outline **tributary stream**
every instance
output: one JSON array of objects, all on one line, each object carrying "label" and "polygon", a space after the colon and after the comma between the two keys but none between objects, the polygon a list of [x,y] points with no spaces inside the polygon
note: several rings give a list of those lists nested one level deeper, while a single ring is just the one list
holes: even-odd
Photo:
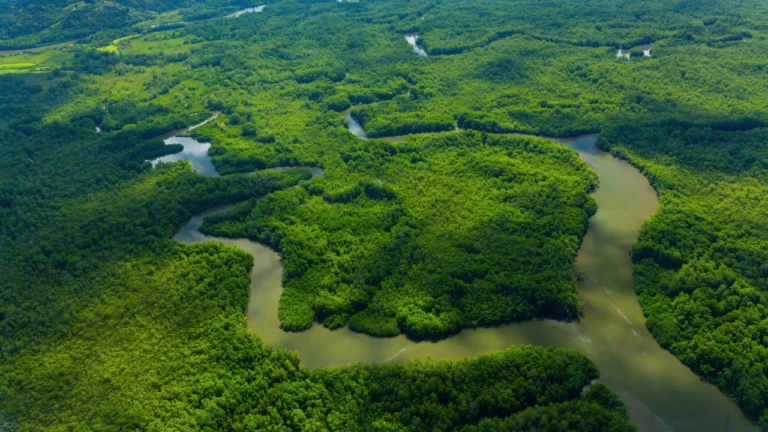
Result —
[{"label": "tributary stream", "polygon": [[429,55],[418,43],[418,34],[412,33],[405,35],[406,42],[411,45],[415,53],[419,55],[425,57]]},{"label": "tributary stream", "polygon": [[[657,210],[657,196],[645,177],[629,164],[596,149],[594,135],[559,142],[577,151],[583,160],[600,176],[600,186],[594,194],[599,209],[592,218],[576,261],[576,272],[580,275],[579,294],[584,306],[582,320],[569,323],[548,320],[537,320],[494,327],[465,330],[454,336],[438,342],[413,342],[402,336],[391,338],[376,338],[344,329],[332,331],[318,324],[301,333],[284,332],[279,328],[278,303],[282,289],[282,267],[278,253],[250,240],[207,237],[198,231],[204,214],[194,216],[173,238],[187,243],[209,241],[218,241],[238,247],[254,257],[247,314],[247,328],[260,336],[265,343],[282,346],[297,351],[303,363],[310,368],[365,362],[405,361],[430,357],[437,359],[455,359],[473,357],[512,346],[531,344],[577,350],[589,356],[599,368],[602,382],[611,387],[626,402],[631,417],[643,431],[757,431],[736,405],[712,385],[703,381],[671,354],[660,347],[649,333],[634,290],[629,252],[643,222]],[[360,129],[355,134],[365,136]]]}]

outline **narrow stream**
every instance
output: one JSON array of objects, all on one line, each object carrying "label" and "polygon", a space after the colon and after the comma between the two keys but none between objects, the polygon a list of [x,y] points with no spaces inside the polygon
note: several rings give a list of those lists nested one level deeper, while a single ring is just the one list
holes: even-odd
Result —
[{"label": "narrow stream", "polygon": [[428,56],[427,52],[418,44],[418,34],[413,33],[405,35],[406,41],[411,45],[415,53],[419,55],[424,57]]},{"label": "narrow stream", "polygon": [[351,108],[340,113],[344,118],[346,120],[348,129],[350,133],[361,139],[367,139],[365,132],[363,128],[351,115]]},{"label": "narrow stream", "polygon": [[[509,324],[496,327],[465,330],[453,337],[437,342],[413,342],[402,336],[382,339],[353,332],[345,328],[333,331],[319,325],[301,333],[288,333],[279,329],[278,303],[282,290],[282,267],[278,254],[266,247],[250,240],[207,237],[198,231],[204,216],[220,209],[196,215],[173,238],[186,243],[218,241],[235,246],[254,256],[247,313],[247,328],[260,336],[265,343],[295,349],[306,366],[313,368],[361,362],[405,361],[424,358],[449,359],[473,357],[514,345],[531,344],[577,350],[590,357],[600,369],[601,381],[613,388],[627,404],[631,418],[643,431],[757,431],[734,403],[713,386],[701,380],[673,356],[658,345],[645,327],[645,320],[635,294],[632,277],[632,264],[628,254],[642,224],[656,210],[657,196],[645,177],[629,164],[596,149],[594,135],[558,141],[577,151],[582,159],[599,175],[601,183],[594,195],[599,207],[598,212],[592,217],[575,265],[580,278],[579,295],[584,304],[584,317],[577,323],[540,320]],[[350,131],[357,134],[351,121]]]}]

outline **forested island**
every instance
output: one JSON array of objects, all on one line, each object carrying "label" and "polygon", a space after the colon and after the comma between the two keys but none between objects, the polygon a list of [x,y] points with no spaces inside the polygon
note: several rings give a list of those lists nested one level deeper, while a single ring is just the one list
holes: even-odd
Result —
[{"label": "forested island", "polygon": [[[291,0],[263,3],[224,0],[0,1],[0,209],[0,430],[304,430],[629,431],[651,427],[637,422],[634,399],[603,384],[590,352],[523,345],[464,359],[356,364],[308,369],[291,349],[267,344],[244,324],[255,258],[218,241],[186,245],[171,238],[194,215],[228,204],[232,209],[205,218],[200,230],[207,235],[255,240],[281,254],[283,288],[278,309],[281,330],[299,333],[320,325],[381,338],[402,335],[426,345],[474,328],[543,320],[568,326],[585,316],[575,260],[594,215],[601,210],[593,195],[602,180],[575,150],[546,138],[597,134],[597,146],[641,170],[658,194],[659,206],[630,247],[635,287],[649,330],[660,346],[735,402],[754,427],[768,430],[768,149],[767,5],[758,1],[524,1]],[[184,149],[162,140],[179,134],[207,144],[216,175],[199,175],[188,162],[151,162]],[[370,139],[361,139],[349,132],[347,114]],[[725,430],[751,430],[727,418]],[[323,176],[314,176],[306,167],[322,167]]]}]

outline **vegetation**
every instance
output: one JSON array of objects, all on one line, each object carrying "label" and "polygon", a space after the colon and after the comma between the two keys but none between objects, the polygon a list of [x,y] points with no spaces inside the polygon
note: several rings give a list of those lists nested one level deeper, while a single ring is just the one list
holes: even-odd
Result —
[{"label": "vegetation", "polygon": [[117,0],[113,1],[99,0],[94,1],[58,0],[18,0],[5,5],[0,1],[0,49],[13,49],[28,48],[90,37],[94,34],[128,30],[132,25],[147,21],[151,21],[143,28],[167,22],[169,17],[180,18],[176,21],[198,21],[217,17],[249,7],[258,6],[250,0]]},{"label": "vegetation", "polygon": [[[315,118],[315,109],[270,91],[265,92],[266,109],[283,106],[293,110],[265,125],[244,106],[229,106],[229,89],[206,84],[220,77],[203,56],[194,61],[186,49],[178,56],[125,53],[138,44],[161,46],[167,39],[148,36],[129,41],[122,55],[79,47],[44,52],[58,73],[0,76],[1,132],[5,139],[0,160],[0,259],[9,264],[0,279],[0,419],[3,429],[141,429],[252,430],[261,428],[355,430],[366,424],[381,429],[429,430],[474,427],[484,420],[546,428],[550,418],[544,410],[560,409],[618,430],[633,430],[622,405],[610,391],[598,385],[581,398],[582,388],[598,377],[594,365],[581,354],[527,346],[459,362],[430,362],[405,365],[367,365],[308,371],[289,350],[265,346],[242,326],[251,257],[221,244],[180,245],[169,238],[175,228],[195,213],[222,204],[266,196],[265,201],[281,198],[269,192],[308,193],[315,181],[295,190],[286,188],[310,177],[307,171],[247,173],[212,178],[197,176],[185,162],[151,168],[145,160],[173,150],[152,137],[198,122],[215,110],[225,111],[220,119],[196,132],[220,142],[214,158],[224,174],[253,170],[224,148],[241,140],[271,148],[262,159],[265,166],[324,161],[329,181],[316,185],[332,192],[354,175],[367,200],[392,205],[396,198],[386,185],[362,179],[381,158],[398,158],[392,163],[410,164],[413,156],[447,164],[459,163],[480,182],[496,183],[495,193],[518,193],[522,204],[534,190],[515,189],[481,170],[490,168],[497,175],[547,175],[570,184],[553,194],[552,199],[574,200],[589,209],[586,193],[595,180],[580,162],[565,175],[554,170],[576,160],[574,154],[543,141],[490,138],[469,132],[453,144],[443,139],[416,141],[391,155],[381,143],[361,143],[347,136],[340,119],[331,114]],[[571,251],[561,252],[564,289],[574,300],[570,263],[587,215],[577,206],[578,213],[558,215],[573,233]],[[403,87],[404,79],[344,83],[351,94],[373,88]],[[317,153],[323,141],[333,136],[344,137],[333,154]],[[474,147],[484,147],[486,152],[470,165],[459,156]],[[277,127],[301,118],[303,112],[308,122],[290,129]],[[529,160],[524,167],[514,169],[511,153]],[[548,168],[536,166],[536,150]],[[198,62],[189,73],[180,64]],[[453,176],[445,187],[461,186]],[[491,195],[484,198],[490,207],[496,203]],[[444,172],[432,170],[431,176],[444,177]],[[298,139],[285,141],[289,131]]]},{"label": "vegetation", "polygon": [[[587,359],[574,353],[527,347],[460,362],[370,365],[307,371],[290,351],[265,346],[243,327],[250,257],[221,244],[179,245],[168,237],[193,214],[220,204],[242,202],[231,213],[209,219],[204,230],[265,241],[284,254],[286,290],[279,309],[284,328],[300,331],[317,321],[382,336],[404,332],[416,338],[444,337],[462,328],[547,316],[577,318],[580,309],[571,267],[594,203],[587,195],[597,181],[573,152],[539,139],[495,135],[515,133],[561,136],[600,132],[602,146],[642,167],[661,195],[660,211],[644,228],[633,251],[638,293],[658,342],[757,417],[768,407],[764,323],[766,283],[765,168],[767,77],[764,72],[766,4],[757,1],[639,2],[386,1],[348,2],[285,0],[235,20],[205,20],[253,4],[184,1],[40,2],[17,0],[0,11],[0,47],[12,50],[86,37],[76,45],[0,56],[0,259],[5,265],[0,273],[0,429],[263,429],[355,430],[360,424],[383,430],[631,430],[621,404],[607,388],[596,384],[582,399],[578,393],[598,373]],[[201,178],[184,162],[152,168],[146,160],[178,149],[154,138],[207,118],[215,111],[222,115],[193,134],[212,143],[210,155],[222,177]],[[372,137],[436,131],[398,143],[359,140],[347,132],[340,112],[349,109]],[[326,175],[310,181],[306,171],[252,173],[277,166],[321,166]],[[415,31],[430,57],[417,56],[402,36]],[[637,46],[653,43],[653,57],[639,57]],[[637,53],[628,61],[615,59],[618,47]],[[202,22],[186,25],[151,27],[181,20]]]},{"label": "vegetation", "polygon": [[756,417],[762,415],[761,422],[768,422],[768,378],[764,372],[768,351],[766,343],[768,287],[768,243],[765,217],[768,205],[762,198],[768,190],[768,134],[763,128],[740,131],[723,130],[723,125],[687,125],[682,123],[666,125],[640,124],[612,128],[602,133],[601,145],[640,166],[660,193],[662,207],[644,227],[631,255],[636,265],[635,278],[641,303],[648,317],[647,325],[661,345],[674,353],[687,365],[735,399],[746,412]]},{"label": "vegetation", "polygon": [[2,188],[0,195],[2,241],[0,255],[6,266],[0,280],[0,416],[4,429],[19,430],[84,428],[111,429],[257,430],[262,428],[356,430],[373,423],[379,429],[457,429],[478,424],[481,420],[512,421],[543,427],[540,418],[526,420],[533,413],[558,406],[572,414],[597,419],[599,424],[631,432],[624,408],[609,390],[596,386],[581,398],[582,388],[598,376],[592,361],[572,352],[530,347],[514,348],[472,360],[401,365],[365,365],[308,372],[291,351],[265,346],[242,325],[252,258],[234,248],[212,243],[186,246],[169,239],[173,230],[193,213],[221,204],[260,196],[310,177],[304,170],[201,178],[184,162],[151,169],[143,160],[147,153],[156,153],[155,141],[141,140],[142,129],[97,134],[84,117],[68,122],[41,122],[52,96],[73,88],[68,81],[34,85],[37,75],[0,77],[2,105],[15,107],[1,125],[10,145],[2,146]]},{"label": "vegetation", "polygon": [[280,305],[281,327],[292,331],[305,330],[318,319],[331,329],[348,324],[354,330],[385,337],[402,333],[417,338],[444,336],[467,327],[496,324],[538,316],[577,317],[580,308],[572,265],[589,217],[597,207],[588,194],[598,181],[572,150],[538,138],[509,138],[466,133],[456,135],[419,136],[394,146],[379,142],[362,142],[339,155],[342,160],[330,176],[240,206],[236,211],[207,219],[202,232],[231,237],[248,237],[265,243],[280,251],[285,262],[284,290]]}]

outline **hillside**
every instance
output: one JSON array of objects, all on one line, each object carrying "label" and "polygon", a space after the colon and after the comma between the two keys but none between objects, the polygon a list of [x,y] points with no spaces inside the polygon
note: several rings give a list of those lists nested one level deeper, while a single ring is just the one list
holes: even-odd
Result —
[{"label": "hillside", "polygon": [[180,20],[196,20],[219,16],[247,7],[255,6],[251,0],[108,0],[85,1],[65,0],[20,0],[12,1],[4,0],[0,9],[0,49],[12,49],[27,48],[58,43],[83,38],[101,31],[123,29],[143,21],[152,20],[164,12],[175,11]]}]

